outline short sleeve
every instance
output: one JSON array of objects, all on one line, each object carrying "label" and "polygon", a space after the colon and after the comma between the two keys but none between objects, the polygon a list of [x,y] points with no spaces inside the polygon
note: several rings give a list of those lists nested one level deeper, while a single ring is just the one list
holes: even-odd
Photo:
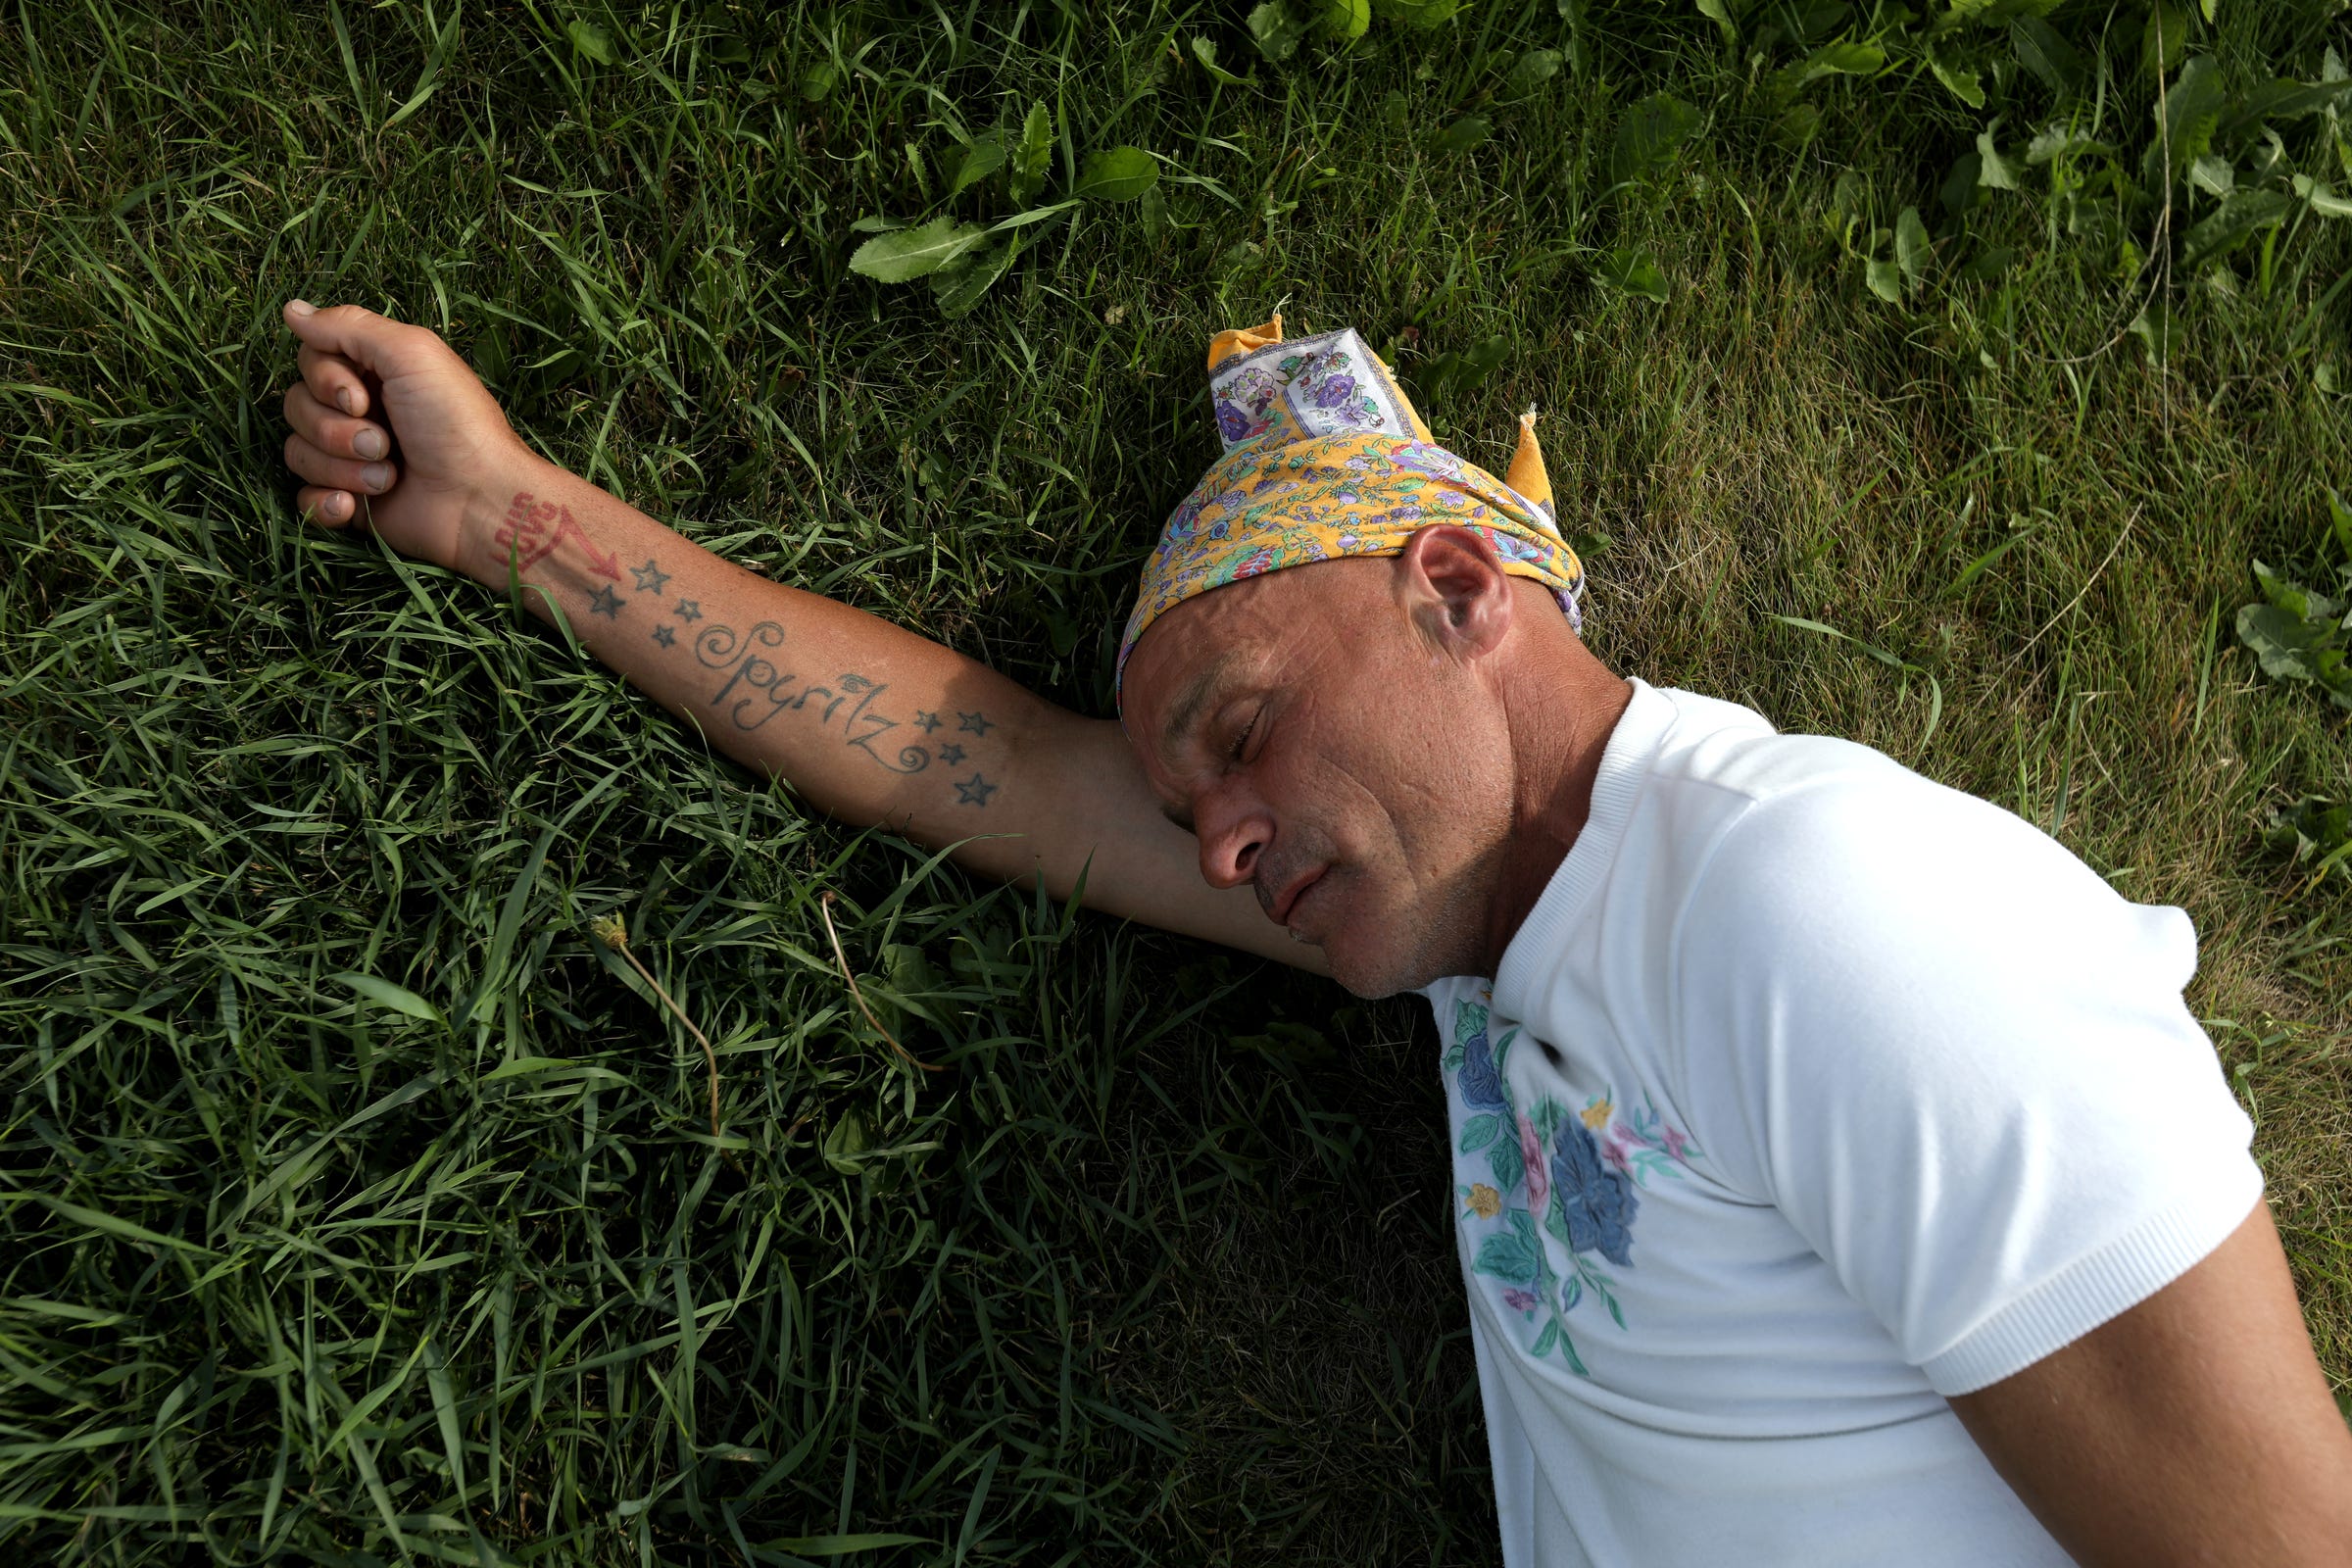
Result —
[{"label": "short sleeve", "polygon": [[1784,1214],[1942,1395],[1970,1393],[2014,1374],[2150,1296],[2200,1260],[2241,1223],[2262,1195],[2248,1121],[2181,993],[2194,968],[2194,931],[2182,910],[2132,905],[2064,848],[2011,813],[1896,769],[1804,787],[1752,806],[1724,831],[1692,882],[1670,948],[1671,1035],[1685,1092],[1718,1157]]}]

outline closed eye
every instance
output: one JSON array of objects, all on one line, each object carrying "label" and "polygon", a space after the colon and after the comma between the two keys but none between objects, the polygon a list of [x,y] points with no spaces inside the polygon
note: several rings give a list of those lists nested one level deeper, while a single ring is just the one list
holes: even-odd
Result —
[{"label": "closed eye", "polygon": [[1243,752],[1258,721],[1258,713],[1253,713],[1250,722],[1239,734],[1229,750],[1229,761],[1235,764],[1241,763]]}]

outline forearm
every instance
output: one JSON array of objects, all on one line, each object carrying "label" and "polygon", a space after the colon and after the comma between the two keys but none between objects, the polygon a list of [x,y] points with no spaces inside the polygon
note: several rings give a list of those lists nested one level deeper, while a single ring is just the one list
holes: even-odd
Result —
[{"label": "forearm", "polygon": [[750,573],[550,463],[518,459],[474,504],[486,514],[468,520],[466,571],[497,587],[518,580],[524,602],[544,619],[561,616],[586,649],[744,765],[786,780],[825,812],[858,825],[882,824],[931,846],[1009,832],[1024,840],[976,843],[959,858],[995,875],[1019,876],[1037,863],[1030,837],[1056,787],[1021,761],[1054,752],[1082,721],[967,658],[866,613]]},{"label": "forearm", "polygon": [[535,614],[563,622],[587,649],[741,763],[790,783],[818,808],[857,825],[882,824],[929,846],[955,845],[958,862],[987,876],[1041,880],[1054,898],[1072,897],[1083,879],[1089,906],[1314,968],[1320,955],[1287,940],[1245,890],[1212,891],[1201,875],[1196,841],[1169,821],[1116,724],[1071,714],[948,649],[864,613],[745,571],[528,451],[476,377],[438,336],[348,305],[318,309],[290,300],[284,318],[298,340],[302,379],[287,389],[287,464],[303,481],[296,507],[331,528],[364,518],[396,551],[455,567],[498,588],[514,587]]},{"label": "forearm", "polygon": [[860,611],[762,578],[712,554],[581,479],[536,458],[517,458],[473,504],[458,564],[493,587],[515,582],[535,614],[565,623],[586,649],[744,765],[786,781],[825,813],[858,825],[881,824],[930,847],[955,846],[958,864],[1005,881],[1041,877],[1051,897],[1075,897],[1083,880],[1087,906],[1319,970],[1320,954],[1288,941],[1245,891],[1211,889],[1199,873],[1196,841],[1164,818],[1116,724],[1073,715],[966,657]]}]

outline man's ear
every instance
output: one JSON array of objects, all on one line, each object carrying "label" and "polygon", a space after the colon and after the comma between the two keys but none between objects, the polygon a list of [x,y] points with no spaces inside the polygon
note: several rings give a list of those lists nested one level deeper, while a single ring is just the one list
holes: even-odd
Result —
[{"label": "man's ear", "polygon": [[1415,628],[1434,650],[1474,659],[1499,645],[1510,625],[1515,603],[1510,580],[1490,541],[1467,526],[1441,524],[1423,528],[1410,537],[1397,560],[1398,590]]}]

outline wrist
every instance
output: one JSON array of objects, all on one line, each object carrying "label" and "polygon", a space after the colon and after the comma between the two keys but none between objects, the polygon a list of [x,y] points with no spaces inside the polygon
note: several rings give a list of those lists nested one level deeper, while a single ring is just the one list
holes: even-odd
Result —
[{"label": "wrist", "polygon": [[555,465],[521,448],[511,457],[476,478],[464,497],[456,568],[493,587],[506,587],[512,570],[527,578],[545,555],[538,547],[546,542],[546,522],[533,522],[532,514],[550,503],[560,502],[559,488],[572,477]]}]

